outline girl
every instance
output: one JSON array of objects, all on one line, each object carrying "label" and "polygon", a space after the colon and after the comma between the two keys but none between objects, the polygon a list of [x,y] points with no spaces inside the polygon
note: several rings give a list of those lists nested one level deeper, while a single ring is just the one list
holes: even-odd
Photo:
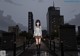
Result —
[{"label": "girl", "polygon": [[36,20],[34,28],[34,36],[36,41],[36,45],[37,49],[39,48],[40,50],[40,47],[42,35],[41,23],[40,20]]}]

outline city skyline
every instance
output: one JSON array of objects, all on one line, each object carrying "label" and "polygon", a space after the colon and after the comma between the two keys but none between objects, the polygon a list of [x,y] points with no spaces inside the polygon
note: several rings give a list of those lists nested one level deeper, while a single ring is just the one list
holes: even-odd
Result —
[{"label": "city skyline", "polygon": [[58,1],[56,0],[52,1],[54,0],[0,0],[0,54],[1,52],[0,56],[4,55],[11,56],[27,56],[25,55],[32,56],[80,56],[80,25],[80,9],[78,5],[79,5],[79,1],[77,0],[59,0]]},{"label": "city skyline", "polygon": [[[47,10],[49,6],[53,6],[53,0],[42,0],[41,2],[36,0],[32,1],[33,0],[22,0],[24,1],[20,0],[19,1],[17,0],[8,0],[6,1],[0,0],[0,10],[3,10],[4,11],[4,15],[8,15],[8,14],[12,16],[12,19],[16,22],[20,23],[26,26],[27,26],[28,22],[27,23],[28,19],[28,15],[27,17],[28,13],[28,11],[32,11],[34,16],[33,20],[34,18],[34,22],[36,19],[40,19],[43,27],[44,25],[46,27],[47,26],[46,23],[46,16]],[[75,18],[73,17],[77,14],[79,14],[79,11],[80,9],[79,6],[80,8],[79,3],[80,5],[79,1],[78,3],[76,2],[66,2],[62,0],[58,1],[54,0],[55,7],[60,7],[61,15],[64,15],[64,21],[67,22],[73,18]],[[10,1],[13,1],[15,3],[10,3]]]}]

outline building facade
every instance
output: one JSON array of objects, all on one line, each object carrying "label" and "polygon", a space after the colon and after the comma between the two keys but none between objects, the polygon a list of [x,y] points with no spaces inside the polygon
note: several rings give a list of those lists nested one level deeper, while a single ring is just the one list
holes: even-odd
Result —
[{"label": "building facade", "polygon": [[[77,39],[76,34],[75,25],[68,25],[68,24],[60,26],[60,44],[62,40],[63,42],[63,49],[66,54],[66,52],[69,53],[69,55],[74,56],[78,56],[77,47]],[[64,55],[65,55],[65,54],[64,53]]]},{"label": "building facade", "polygon": [[64,24],[64,18],[61,14],[60,16],[60,8],[58,7],[54,7],[54,4],[52,7],[51,5],[48,9],[47,16],[46,14],[47,18],[47,30],[49,35],[51,36],[58,37],[59,30],[59,26]]},{"label": "building facade", "polygon": [[77,44],[80,45],[80,26],[78,26],[78,31],[77,40]]},{"label": "building facade", "polygon": [[16,42],[16,47],[22,46],[23,44],[24,41],[25,43],[26,37],[20,36],[21,31],[18,25],[15,26],[9,26],[8,28],[8,32],[12,33],[12,32],[16,34],[15,40]]},{"label": "building facade", "polygon": [[2,32],[1,34],[2,36],[0,38],[0,42],[1,40],[0,45],[1,50],[13,50],[14,48],[14,40],[15,34],[14,33],[6,32]]},{"label": "building facade", "polygon": [[19,26],[17,25],[15,26],[9,26],[8,28],[8,32],[12,32],[19,33],[20,31]]},{"label": "building facade", "polygon": [[75,25],[63,25],[61,26],[60,27],[60,41],[63,41],[65,51],[66,50],[76,50],[77,48],[77,40],[76,36]]},{"label": "building facade", "polygon": [[34,28],[34,24],[33,13],[32,12],[28,12],[28,33],[32,34],[33,35]]}]

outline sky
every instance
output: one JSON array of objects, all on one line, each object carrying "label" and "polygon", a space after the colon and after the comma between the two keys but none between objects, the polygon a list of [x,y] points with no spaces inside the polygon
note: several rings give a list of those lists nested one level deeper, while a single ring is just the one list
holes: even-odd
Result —
[{"label": "sky", "polygon": [[67,22],[75,17],[75,15],[79,14],[80,12],[80,1],[78,0],[4,0],[0,0],[0,10],[3,10],[4,12],[4,16],[9,15],[11,15],[13,20],[18,23],[20,23],[24,25],[24,26],[28,26],[28,13],[29,11],[33,12],[33,17],[35,22],[36,19],[40,19],[41,21],[42,28],[43,27],[47,27],[46,20],[46,14],[48,10],[49,5],[50,6],[53,6],[53,1],[54,1],[54,6],[56,7],[60,7],[60,11],[61,13],[59,14],[64,15],[64,21]]}]

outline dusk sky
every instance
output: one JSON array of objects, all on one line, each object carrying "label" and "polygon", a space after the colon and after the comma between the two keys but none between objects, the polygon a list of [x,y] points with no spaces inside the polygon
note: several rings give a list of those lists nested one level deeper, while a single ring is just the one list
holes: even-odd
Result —
[{"label": "dusk sky", "polygon": [[[53,0],[0,0],[0,10],[3,10],[4,12],[4,16],[9,15],[11,15],[13,20],[17,23],[20,23],[24,25],[25,26],[27,26],[28,20],[27,22],[28,18],[28,12],[30,11],[34,12],[33,13],[34,20],[39,19],[40,19],[43,27],[44,27],[48,26],[46,24],[46,14],[49,6],[53,6]],[[74,18],[74,16],[80,13],[80,2],[79,1],[77,2],[78,1],[73,2],[70,0],[71,2],[68,1],[67,3],[66,0],[65,1],[63,0],[54,0],[55,7],[60,7],[61,15],[64,15],[64,21],[67,22],[72,19]]]}]

